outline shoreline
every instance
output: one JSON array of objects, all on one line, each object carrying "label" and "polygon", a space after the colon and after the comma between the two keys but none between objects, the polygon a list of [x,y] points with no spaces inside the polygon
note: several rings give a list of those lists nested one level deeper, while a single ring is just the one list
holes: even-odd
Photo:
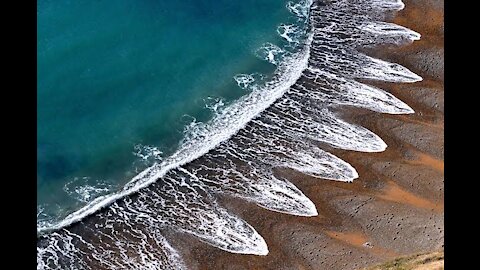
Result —
[{"label": "shoreline", "polygon": [[[257,194],[255,182],[222,187],[222,178],[213,178],[208,187],[195,177],[189,180],[193,182],[192,199],[180,200],[177,210],[177,187],[182,186],[181,182],[193,174],[186,169],[179,169],[179,173],[165,179],[165,183],[156,183],[141,196],[135,196],[82,222],[69,226],[65,231],[67,244],[71,233],[83,241],[72,249],[93,248],[90,252],[101,250],[104,244],[101,234],[88,232],[98,231],[97,222],[119,219],[117,232],[125,231],[112,239],[121,251],[123,244],[134,245],[139,240],[135,234],[125,229],[135,227],[141,232],[144,228],[148,246],[156,256],[178,251],[188,269],[356,269],[391,260],[399,256],[443,248],[443,49],[443,38],[435,36],[438,31],[426,24],[419,28],[416,23],[405,26],[422,34],[422,39],[404,47],[384,46],[370,50],[367,55],[402,65],[423,77],[424,81],[415,83],[397,83],[367,82],[391,93],[409,105],[400,105],[390,115],[348,106],[339,106],[333,111],[341,120],[367,128],[385,141],[375,136],[374,142],[365,148],[345,147],[349,149],[366,150],[370,153],[336,149],[320,142],[312,143],[310,147],[321,145],[321,149],[340,158],[356,169],[335,179],[348,182],[359,173],[359,178],[350,183],[315,178],[289,168],[273,168],[271,176],[287,179],[300,190],[300,207],[315,208],[315,216],[311,217],[313,212],[287,212],[304,216],[281,214],[286,204],[273,211],[258,206],[254,202]],[[428,12],[432,0],[405,1],[406,7],[389,20],[401,24],[401,20],[422,19],[417,13],[421,11]],[[207,231],[196,231],[194,211],[198,214],[215,214],[220,221],[233,217],[236,221],[234,226],[206,221]],[[230,187],[236,192],[246,188],[245,198],[229,196],[221,189]],[[122,222],[138,216],[138,210],[147,210],[146,219],[133,222]],[[157,242],[157,235],[177,250],[163,251],[164,245]],[[232,233],[219,240],[207,238],[226,231]],[[203,192],[208,191],[217,194],[211,203]],[[203,157],[206,161],[218,160],[219,155],[211,154]],[[183,207],[187,203],[205,202],[197,208]],[[157,208],[157,203],[171,202],[170,208]],[[261,252],[254,253],[248,244],[263,248]],[[242,253],[250,252],[261,256],[230,253],[221,249]],[[192,162],[187,169],[194,170],[200,165]],[[416,114],[399,115],[394,113],[412,112],[410,105]],[[100,247],[81,245],[92,241]],[[163,221],[170,226],[159,227],[157,223]],[[225,248],[226,243],[242,249]],[[276,199],[282,199],[281,194],[272,193]],[[236,148],[234,139],[233,149],[241,152],[244,148]],[[160,220],[155,217],[166,215],[166,220]],[[240,137],[250,134],[247,128]],[[249,157],[254,161],[263,155]],[[210,169],[216,170],[217,162]],[[125,244],[118,239],[128,240]],[[129,205],[138,202],[137,207]],[[214,241],[208,245],[203,242]],[[316,116],[313,110],[309,114]]]},{"label": "shoreline", "polygon": [[[276,68],[270,81],[236,100],[222,111],[216,114],[208,121],[195,126],[186,132],[177,150],[160,163],[156,163],[137,174],[119,190],[96,198],[77,210],[56,222],[39,227],[37,222],[37,238],[62,229],[74,226],[86,218],[104,210],[114,203],[126,197],[131,196],[155,183],[169,172],[188,164],[200,158],[217,147],[222,143],[230,139],[241,130],[245,128],[247,124],[283,96],[288,89],[300,78],[308,63],[313,33],[305,36],[305,44],[299,50],[285,58]],[[312,0],[308,0],[305,7],[300,8],[310,8]]]},{"label": "shoreline", "polygon": [[405,9],[396,13],[392,21],[422,34],[422,38],[406,46],[377,48],[368,52],[370,56],[400,64],[423,77],[424,81],[413,83],[369,83],[390,92],[416,110],[412,115],[392,115],[373,112],[365,109],[344,106],[336,111],[345,120],[365,127],[381,137],[389,145],[383,153],[367,153],[328,148],[324,149],[343,159],[356,168],[360,176],[352,184],[312,178],[288,169],[276,170],[280,175],[284,175],[316,204],[319,214],[315,217],[292,216],[266,210],[240,199],[223,196],[220,202],[226,208],[251,224],[265,239],[271,252],[266,256],[242,255],[225,252],[201,242],[191,236],[168,230],[165,234],[169,240],[182,254],[187,265],[194,269],[359,269],[392,260],[397,257],[423,252],[443,250],[444,227],[443,200],[443,127],[444,123],[443,112],[443,0],[439,3],[429,0],[405,0]]}]

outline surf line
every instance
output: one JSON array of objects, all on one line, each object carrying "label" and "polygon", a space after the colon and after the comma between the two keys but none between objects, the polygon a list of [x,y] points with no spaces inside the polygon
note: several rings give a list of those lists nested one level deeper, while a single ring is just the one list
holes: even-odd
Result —
[{"label": "surf line", "polygon": [[[78,210],[70,214],[62,220],[52,225],[47,225],[37,228],[37,238],[47,233],[61,229],[80,221],[86,217],[95,213],[122,198],[137,192],[161,178],[169,171],[184,165],[204,155],[221,143],[229,139],[249,123],[253,119],[279,99],[302,75],[303,71],[307,69],[310,55],[310,49],[313,39],[313,31],[307,19],[307,35],[303,46],[296,52],[286,56],[278,65],[271,80],[249,93],[219,112],[208,122],[199,124],[193,128],[193,132],[185,136],[178,151],[168,157],[160,164],[156,163],[143,171],[126,184],[121,191],[111,194],[98,197]],[[305,5],[309,11],[314,1],[307,0]]]}]

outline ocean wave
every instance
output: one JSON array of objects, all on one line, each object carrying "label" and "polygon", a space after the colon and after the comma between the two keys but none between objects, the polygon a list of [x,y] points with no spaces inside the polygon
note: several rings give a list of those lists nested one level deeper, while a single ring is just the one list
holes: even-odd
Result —
[{"label": "ocean wave", "polygon": [[91,178],[87,177],[77,177],[68,182],[64,185],[63,189],[68,195],[81,202],[89,202],[93,198],[98,196],[101,194],[105,194],[109,193],[112,189],[112,185],[105,183],[101,181],[95,181],[95,185],[89,184]]},{"label": "ocean wave", "polygon": [[288,42],[291,43],[299,43],[300,41],[296,35],[299,32],[297,26],[293,24],[281,24],[277,29],[277,33]]},{"label": "ocean wave", "polygon": [[258,49],[255,53],[255,55],[259,58],[267,61],[271,63],[271,64],[278,65],[282,60],[287,52],[287,51],[274,44],[270,43],[266,43]]},{"label": "ocean wave", "polygon": [[[273,44],[267,44],[255,52],[257,56],[277,66],[274,76],[262,84],[251,74],[239,74],[234,78],[240,87],[252,91],[228,106],[220,100],[213,100],[206,105],[214,112],[213,118],[205,123],[193,121],[187,128],[179,149],[173,155],[165,157],[136,176],[120,192],[99,197],[57,224],[38,228],[39,238],[37,245],[37,268],[42,269],[50,265],[60,267],[74,261],[74,267],[83,268],[143,268],[181,269],[185,266],[179,254],[162,236],[165,228],[193,235],[204,242],[230,252],[246,254],[266,255],[269,247],[261,235],[247,222],[223,208],[216,200],[216,195],[224,194],[241,198],[273,211],[302,216],[314,216],[318,214],[315,204],[293,184],[274,169],[288,168],[316,178],[350,183],[359,176],[357,172],[349,163],[321,149],[322,144],[353,151],[374,152],[384,151],[387,146],[381,138],[369,130],[341,119],[333,110],[339,106],[356,106],[384,113],[399,114],[415,112],[408,105],[384,90],[356,81],[362,79],[396,82],[415,82],[421,80],[419,76],[400,65],[371,57],[358,51],[358,47],[389,43],[399,45],[421,38],[419,34],[404,27],[382,22],[385,12],[398,10],[404,7],[402,1],[390,0],[359,1],[340,0],[310,2],[288,3],[287,8],[300,19],[307,19],[308,29],[280,26],[279,34],[287,41],[296,42],[288,31],[306,31],[306,38],[296,52],[290,53]],[[82,225],[65,227],[83,219]],[[95,213],[90,219],[83,218]]]},{"label": "ocean wave", "polygon": [[225,102],[224,99],[220,98],[208,97],[205,101],[204,99],[205,105],[205,107],[210,110],[214,113],[217,113],[219,110],[225,106]]},{"label": "ocean wave", "polygon": [[[244,96],[229,106],[217,112],[211,120],[206,123],[192,122],[187,128],[178,150],[170,156],[165,158],[161,163],[157,163],[143,171],[126,184],[121,192],[98,197],[82,208],[71,214],[61,221],[49,226],[37,227],[37,233],[42,234],[49,231],[57,230],[80,220],[89,215],[94,213],[121,198],[131,194],[147,186],[163,176],[168,171],[190,162],[205,154],[220,143],[228,139],[240,130],[252,119],[268,107],[279,98],[294,84],[308,64],[309,51],[312,35],[305,41],[304,48],[286,57],[278,66],[272,79],[256,90]],[[284,51],[277,46],[272,44],[267,44],[260,49],[274,48],[273,51]],[[275,62],[274,52],[268,51],[266,60],[271,60]]]},{"label": "ocean wave", "polygon": [[134,151],[132,154],[140,158],[144,161],[153,160],[157,161],[161,161],[163,158],[164,153],[158,148],[154,146],[148,145],[136,144],[134,147]]},{"label": "ocean wave", "polygon": [[261,84],[261,82],[265,80],[266,76],[260,73],[253,73],[249,74],[237,74],[233,77],[239,87],[243,89],[248,89],[252,90],[252,87],[256,87]]}]

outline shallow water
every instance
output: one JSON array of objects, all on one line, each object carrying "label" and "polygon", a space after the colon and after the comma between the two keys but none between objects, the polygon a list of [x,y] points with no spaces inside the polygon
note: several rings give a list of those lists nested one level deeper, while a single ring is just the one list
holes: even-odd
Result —
[{"label": "shallow water", "polygon": [[45,221],[47,217],[59,219],[98,196],[118,190],[139,172],[175,151],[184,135],[184,130],[192,121],[205,122],[213,116],[212,108],[221,100],[226,105],[249,92],[236,84],[235,75],[257,73],[270,76],[276,67],[258,58],[255,53],[266,42],[278,43],[280,47],[287,44],[275,33],[279,24],[295,20],[285,7],[286,1],[265,0],[261,1],[117,1],[113,4],[107,1],[52,1],[40,0],[38,4],[38,135],[37,177],[38,189],[38,204]]},{"label": "shallow water", "polygon": [[[162,230],[166,228],[193,235],[202,241],[229,252],[262,255],[268,254],[268,245],[252,226],[217,203],[217,195],[236,196],[270,210],[300,216],[314,216],[318,214],[316,207],[294,184],[275,174],[275,168],[288,167],[315,178],[349,182],[358,177],[356,170],[348,163],[322,149],[321,144],[354,151],[373,152],[383,151],[387,146],[380,137],[365,128],[344,121],[335,114],[335,108],[344,105],[361,107],[384,113],[397,114],[414,113],[409,106],[384,90],[356,81],[362,79],[396,82],[414,82],[422,79],[402,66],[373,58],[359,52],[358,48],[383,44],[402,45],[421,38],[419,34],[403,27],[383,22],[386,14],[403,8],[403,2],[392,0],[364,0],[358,1],[341,0],[325,2],[305,2],[301,5],[287,4],[289,15],[296,15],[298,31],[289,32],[295,27],[281,26],[276,34],[284,41],[260,45],[253,54],[275,69],[265,78],[250,71],[237,73],[233,77],[245,94],[229,103],[221,101],[208,105],[213,116],[207,121],[190,122],[176,150],[154,163],[127,183],[122,190],[96,199],[50,228],[56,231],[44,230],[37,243],[37,264],[40,269],[57,267],[105,269],[132,268],[155,269],[185,269],[182,257],[163,236]],[[148,153],[156,152],[147,148]]]}]

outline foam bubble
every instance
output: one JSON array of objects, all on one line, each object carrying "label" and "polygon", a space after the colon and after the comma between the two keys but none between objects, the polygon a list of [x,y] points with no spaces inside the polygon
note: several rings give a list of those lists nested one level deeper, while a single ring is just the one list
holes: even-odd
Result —
[{"label": "foam bubble", "polygon": [[121,220],[116,220],[117,229],[121,226],[127,226],[128,230],[120,234],[108,234],[105,227],[101,225],[94,231],[90,232],[88,238],[83,237],[79,234],[65,229],[50,234],[38,240],[37,249],[37,269],[41,270],[46,269],[113,269],[186,269],[185,265],[180,255],[156,229],[143,230],[130,226],[130,227]]},{"label": "foam bubble", "polygon": [[309,0],[303,0],[298,2],[289,1],[286,6],[288,10],[299,18],[308,19],[310,7],[313,1]]},{"label": "foam bubble", "polygon": [[234,76],[234,78],[240,88],[245,89],[249,88],[255,81],[253,74],[238,74]]},{"label": "foam bubble", "polygon": [[100,180],[96,180],[94,184],[90,183],[93,181],[88,177],[76,177],[71,181],[67,182],[64,186],[63,189],[66,193],[75,199],[81,202],[85,203],[90,201],[94,198],[100,195],[109,193],[113,187],[109,184]]},{"label": "foam bubble", "polygon": [[401,42],[395,40],[402,39],[406,39],[410,41],[420,40],[421,34],[405,27],[396,24],[384,22],[379,22],[367,22],[362,26],[358,28],[362,31],[370,32],[368,34],[377,38],[381,38],[384,42],[397,44],[401,44]]},{"label": "foam bubble", "polygon": [[298,35],[299,29],[296,25],[292,24],[281,24],[277,29],[277,33],[283,38],[287,41],[291,43],[298,43],[299,41],[297,37],[296,38],[297,33]]},{"label": "foam bubble", "polygon": [[145,161],[150,160],[154,160],[161,161],[163,157],[163,152],[158,148],[154,146],[148,145],[137,144],[134,146],[134,150],[133,154],[138,157]]},{"label": "foam bubble", "polygon": [[284,56],[287,52],[283,49],[274,44],[270,43],[265,43],[265,44],[255,52],[255,55],[261,59],[265,60],[275,65],[279,64],[282,60]]},{"label": "foam bubble", "polygon": [[205,107],[215,113],[221,108],[225,106],[224,100],[221,98],[208,97],[205,101],[204,99],[205,105]]},{"label": "foam bubble", "polygon": [[366,108],[378,112],[394,114],[409,114],[415,112],[409,106],[391,94],[378,88],[361,83],[354,80],[341,77],[331,73],[326,73],[319,69],[310,68],[304,72],[304,76],[310,80],[298,82],[293,88],[293,92],[300,98],[307,98],[315,100],[324,104],[345,105]]}]

